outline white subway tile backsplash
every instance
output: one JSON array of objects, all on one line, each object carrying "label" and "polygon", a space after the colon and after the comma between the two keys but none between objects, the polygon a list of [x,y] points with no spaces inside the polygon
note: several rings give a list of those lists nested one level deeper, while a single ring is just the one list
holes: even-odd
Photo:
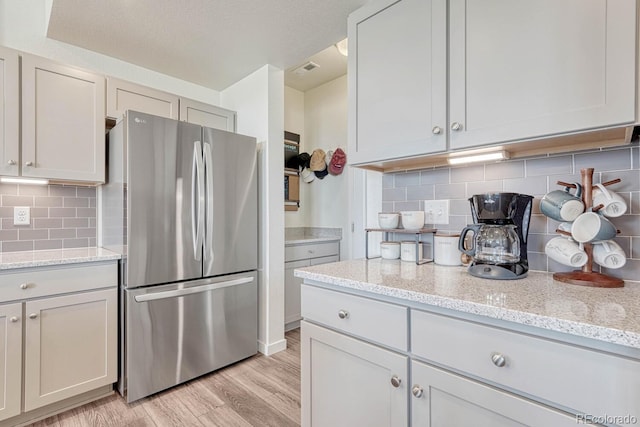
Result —
[{"label": "white subway tile backsplash", "polygon": [[401,173],[395,174],[395,187],[404,187],[415,186],[420,184],[420,172],[410,172],[408,173]]},{"label": "white subway tile backsplash", "polygon": [[[439,230],[459,231],[472,220],[468,199],[471,195],[495,191],[515,192],[533,195],[534,199],[529,233],[528,257],[531,270],[556,272],[561,271],[571,271],[575,268],[565,266],[547,258],[543,250],[548,240],[556,236],[557,222],[541,214],[539,207],[541,197],[549,191],[560,189],[556,181],[581,182],[580,168],[594,167],[593,183],[619,178],[623,181],[608,188],[617,192],[628,202],[629,210],[625,216],[610,219],[622,233],[615,239],[627,252],[629,262],[622,269],[612,270],[612,275],[630,280],[638,280],[640,270],[640,148],[636,146],[612,149],[584,151],[560,156],[542,156],[504,162],[453,168],[446,167],[425,169],[420,171],[384,174],[383,182],[388,184],[383,189],[383,208],[391,211],[423,209],[423,200],[430,200],[433,187],[433,199],[450,199],[450,223],[436,226]],[[420,177],[420,186],[413,185],[416,172]],[[594,271],[600,271],[600,266],[594,265]]]}]

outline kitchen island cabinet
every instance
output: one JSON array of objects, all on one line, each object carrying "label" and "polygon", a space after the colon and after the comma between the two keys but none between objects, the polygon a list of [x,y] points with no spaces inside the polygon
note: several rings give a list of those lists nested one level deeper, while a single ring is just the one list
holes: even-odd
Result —
[{"label": "kitchen island cabinet", "polygon": [[[10,265],[0,258],[0,270],[0,341],[3,345],[0,379],[3,386],[0,392],[0,426],[11,426],[47,416],[74,405],[90,401],[113,392],[113,385],[117,378],[117,287],[118,267],[113,254],[99,253],[106,260],[86,263],[56,264],[52,256],[41,256],[42,267],[22,267],[15,263],[16,268],[1,268]],[[75,255],[69,251],[68,261]]]},{"label": "kitchen island cabinet", "polygon": [[[32,55],[22,53],[22,111],[21,176],[57,180],[96,183],[104,183],[105,177],[105,76],[72,67]],[[13,142],[18,145],[18,139]]]},{"label": "kitchen island cabinet", "polygon": [[636,1],[574,0],[528,2],[504,0],[477,1],[469,0],[379,0],[367,4],[348,17],[349,50],[355,54],[349,56],[349,112],[350,118],[349,155],[351,164],[358,165],[476,147],[523,141],[596,129],[633,124],[636,118],[635,104],[636,70]]},{"label": "kitchen island cabinet", "polygon": [[[640,324],[636,302],[640,296],[640,283],[627,283],[624,289],[609,290],[569,286],[552,280],[551,274],[530,272],[527,278],[516,281],[495,281],[471,277],[464,268],[411,264],[412,272],[389,273],[389,260],[353,260],[296,270],[295,274],[305,280],[302,291],[302,382],[303,426],[327,425],[316,421],[314,403],[331,397],[318,396],[323,389],[314,383],[341,370],[342,360],[334,355],[348,352],[350,339],[407,358],[411,368],[406,378],[401,378],[411,420],[402,425],[429,426],[472,425],[482,426],[549,425],[560,426],[592,421],[596,424],[634,425],[640,418]],[[342,340],[333,339],[330,355],[314,351],[318,329],[342,336]],[[385,379],[369,385],[366,389],[386,390],[395,373],[388,372]],[[341,410],[349,407],[348,399],[333,402]],[[324,357],[333,359],[331,368],[324,364]],[[356,383],[343,386],[356,388]]]}]

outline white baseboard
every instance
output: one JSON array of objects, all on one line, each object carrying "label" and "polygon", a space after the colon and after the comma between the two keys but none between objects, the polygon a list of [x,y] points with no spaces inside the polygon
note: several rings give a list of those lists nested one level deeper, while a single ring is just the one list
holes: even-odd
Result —
[{"label": "white baseboard", "polygon": [[270,356],[274,354],[284,350],[287,348],[287,344],[286,339],[283,339],[270,344],[268,344],[258,341],[258,351],[266,356]]}]

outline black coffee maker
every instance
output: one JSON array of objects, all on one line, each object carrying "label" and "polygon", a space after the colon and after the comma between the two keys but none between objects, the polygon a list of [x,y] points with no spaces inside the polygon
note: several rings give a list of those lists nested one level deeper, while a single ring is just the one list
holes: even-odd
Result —
[{"label": "black coffee maker", "polygon": [[[517,279],[526,277],[528,271],[527,248],[527,242],[533,197],[528,195],[513,193],[488,193],[475,195],[468,199],[470,203],[474,224],[469,225],[462,230],[459,242],[459,249],[466,254],[471,256],[473,260],[468,270],[471,275],[483,278],[504,280]],[[473,232],[470,249],[465,247],[465,238],[468,232]]]}]

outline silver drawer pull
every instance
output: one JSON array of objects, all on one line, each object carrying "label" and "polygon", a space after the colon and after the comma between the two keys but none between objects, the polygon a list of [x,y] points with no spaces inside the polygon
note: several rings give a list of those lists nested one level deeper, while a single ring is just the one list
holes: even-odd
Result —
[{"label": "silver drawer pull", "polygon": [[29,284],[27,283],[24,283],[20,284],[20,289],[26,290],[27,288],[28,290]]},{"label": "silver drawer pull", "polygon": [[494,365],[498,367],[504,367],[506,363],[506,359],[502,354],[498,353],[493,353],[491,357],[491,359]]},{"label": "silver drawer pull", "polygon": [[31,313],[30,315],[29,313],[29,318],[32,319],[36,319],[38,316],[38,314],[36,313]]},{"label": "silver drawer pull", "polygon": [[345,310],[340,310],[338,313],[338,317],[341,319],[347,319],[349,316],[349,312]]},{"label": "silver drawer pull", "polygon": [[419,385],[417,384],[413,386],[412,391],[413,396],[417,398],[421,398],[423,395],[423,388]]},{"label": "silver drawer pull", "polygon": [[9,319],[9,320],[11,323],[15,323],[18,322],[19,318],[16,316],[14,316]]},{"label": "silver drawer pull", "polygon": [[401,379],[396,375],[394,375],[391,379],[390,381],[392,386],[395,388],[398,388],[401,384]]}]

